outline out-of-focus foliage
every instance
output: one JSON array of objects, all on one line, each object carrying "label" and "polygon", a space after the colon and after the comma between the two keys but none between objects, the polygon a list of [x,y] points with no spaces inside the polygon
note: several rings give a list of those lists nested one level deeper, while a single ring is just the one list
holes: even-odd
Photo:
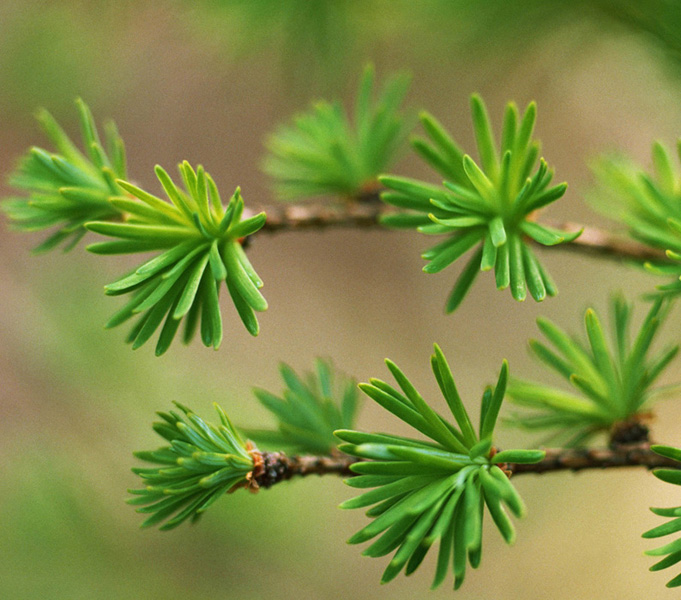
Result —
[{"label": "out-of-focus foliage", "polygon": [[105,127],[105,142],[101,142],[93,117],[87,105],[78,99],[82,138],[85,154],[81,153],[66,133],[47,110],[41,110],[37,117],[45,132],[56,148],[56,153],[50,153],[40,148],[34,147],[22,158],[16,170],[10,177],[10,184],[15,188],[29,195],[24,197],[13,197],[3,201],[1,207],[6,212],[16,229],[29,232],[58,227],[56,231],[37,247],[35,251],[48,251],[63,242],[65,251],[73,248],[86,233],[85,224],[90,221],[115,219],[121,216],[120,210],[109,201],[110,197],[125,194],[115,179],[127,177],[124,145],[113,122],[108,122]]},{"label": "out-of-focus foliage", "polygon": [[[194,47],[216,51],[225,65],[236,64],[246,56],[270,54],[279,58],[285,70],[289,93],[299,93],[301,82],[322,94],[336,88],[347,67],[378,53],[375,49],[385,47],[399,59],[417,56],[425,60],[435,52],[453,57],[468,49],[480,60],[508,58],[532,52],[545,38],[577,25],[632,31],[674,65],[681,63],[681,10],[676,0],[543,0],[494,2],[461,0],[375,0],[359,3],[349,0],[182,0],[169,4],[167,13],[160,12],[159,26],[190,38]],[[134,84],[128,73],[134,69],[135,54],[121,51],[121,40],[128,44],[128,25],[148,4],[124,0],[109,5],[94,1],[46,3],[31,1],[5,3],[0,11],[0,78],[14,93],[0,97],[0,108],[20,114],[25,107],[48,103],[59,113],[76,94],[107,102]],[[584,36],[574,41],[587,51],[591,41],[596,49],[599,36]],[[404,39],[419,40],[419,44],[405,44]]]},{"label": "out-of-focus foliage", "polygon": [[399,108],[407,91],[409,79],[406,75],[393,76],[386,82],[377,99],[373,99],[374,70],[370,65],[365,70],[360,82],[352,123],[339,102],[318,101],[309,111],[296,116],[291,123],[281,126],[267,141],[267,153],[262,168],[273,180],[273,187],[277,196],[283,200],[298,200],[320,195],[338,195],[348,198],[356,198],[376,190],[378,174],[392,166],[395,156],[406,136],[407,124]]},{"label": "out-of-focus foliage", "polygon": [[27,115],[26,109],[48,104],[59,116],[67,110],[75,96],[82,95],[96,105],[103,101],[110,105],[122,97],[131,81],[129,60],[133,56],[120,46],[127,33],[127,19],[140,4],[129,0],[114,3],[88,2],[41,2],[33,0],[21,1],[8,0],[0,5],[0,78],[7,93],[0,94],[0,114],[10,114],[21,122]]},{"label": "out-of-focus foliage", "polygon": [[[603,29],[632,31],[677,67],[681,65],[681,8],[676,0],[568,0],[509,0],[502,2],[459,0],[376,0],[358,4],[349,0],[288,0],[274,3],[267,0],[205,0],[199,3],[184,0],[192,9],[184,19],[192,31],[200,30],[205,38],[224,51],[232,61],[246,55],[276,50],[291,77],[299,83],[304,80],[310,85],[319,86],[320,80],[328,87],[343,71],[342,66],[356,60],[361,51],[382,44],[391,44],[398,56],[405,51],[404,38],[421,41],[413,51],[427,57],[446,49],[454,56],[458,52],[467,52],[481,60],[502,60],[529,54],[547,38],[577,25],[602,32]],[[597,46],[599,35],[575,38],[582,50]]]},{"label": "out-of-focus foliage", "polygon": [[[678,167],[667,148],[660,142],[655,142],[652,149],[653,174],[649,174],[639,166],[623,155],[612,155],[601,157],[592,166],[596,182],[587,196],[593,206],[602,213],[621,222],[632,237],[654,248],[665,251],[670,262],[658,261],[646,264],[647,270],[658,275],[674,277],[672,282],[657,287],[661,295],[672,296],[681,294],[681,179]],[[681,139],[676,146],[677,155],[681,154]]]},{"label": "out-of-focus foliage", "polygon": [[[185,21],[192,30],[200,31],[202,37],[224,52],[230,61],[248,54],[274,53],[279,59],[289,81],[309,86],[316,92],[327,91],[349,64],[358,60],[362,48],[375,44],[388,31],[386,15],[394,15],[396,4],[384,1],[360,3],[349,0],[286,0],[279,2],[268,0],[204,0],[198,3],[190,2],[192,8]],[[299,93],[293,85],[289,92]]]},{"label": "out-of-focus foliage", "polygon": [[282,363],[279,368],[281,375],[286,387],[279,397],[263,389],[255,389],[254,394],[265,408],[273,414],[278,422],[277,430],[241,428],[245,435],[260,445],[277,450],[285,450],[300,454],[328,454],[335,450],[337,442],[333,431],[340,429],[348,429],[354,427],[359,406],[359,392],[356,381],[335,369],[329,360],[317,359],[315,363],[315,370],[306,374],[302,377],[296,374],[291,367]]},{"label": "out-of-focus foliage", "polygon": [[653,400],[665,389],[652,387],[680,349],[676,345],[654,354],[650,353],[651,345],[669,309],[669,304],[659,299],[652,305],[635,339],[631,335],[632,307],[620,295],[612,298],[611,316],[613,328],[612,347],[606,339],[601,321],[593,309],[588,309],[585,314],[586,343],[567,333],[549,320],[541,318],[536,321],[539,328],[554,349],[537,340],[530,340],[530,348],[537,359],[567,380],[577,393],[569,392],[548,385],[517,379],[511,380],[508,393],[514,403],[534,409],[538,412],[515,415],[512,421],[516,426],[530,430],[553,431],[552,441],[572,446],[584,444],[597,433],[610,430],[619,423],[635,422],[638,414],[648,408]]},{"label": "out-of-focus foliage", "polygon": [[598,0],[594,2],[583,0],[585,4],[596,9],[597,15],[612,19],[613,22],[626,27],[636,33],[640,34],[659,47],[666,56],[681,66],[681,37],[679,33],[681,29],[681,5],[675,0],[650,0],[642,3],[637,0]]},{"label": "out-of-focus foliage", "polygon": [[[633,237],[654,248],[681,252],[681,240],[674,235],[669,225],[669,219],[674,219],[681,222],[681,179],[678,168],[669,151],[661,142],[655,142],[652,149],[653,174],[649,174],[641,167],[623,155],[613,154],[601,157],[592,163],[592,169],[595,179],[595,186],[587,192],[587,197],[595,208],[607,216],[618,220],[627,227]],[[677,154],[681,149],[681,140],[677,146]]]},{"label": "out-of-focus foliage", "polygon": [[[458,0],[428,0],[419,4],[421,10],[433,19],[450,20],[460,35],[459,44],[472,44],[484,51],[499,51],[501,45],[512,45],[519,50],[525,44],[529,52],[543,36],[554,34],[562,28],[578,22],[591,24],[601,28],[611,26],[623,27],[637,34],[660,48],[672,61],[681,62],[681,38],[678,33],[681,22],[681,8],[676,0],[654,0],[643,2],[636,0],[509,0],[502,2],[494,2]],[[498,43],[488,44],[491,36]]]}]

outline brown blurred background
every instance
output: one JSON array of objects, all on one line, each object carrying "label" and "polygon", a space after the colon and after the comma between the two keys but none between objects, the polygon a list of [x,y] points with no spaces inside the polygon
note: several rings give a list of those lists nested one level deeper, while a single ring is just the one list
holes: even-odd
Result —
[{"label": "brown blurred background", "polygon": [[[158,360],[149,346],[133,352],[122,342],[125,330],[104,331],[102,325],[119,304],[102,294],[102,286],[124,271],[129,261],[88,255],[81,246],[70,254],[30,255],[42,237],[12,233],[4,220],[0,234],[0,597],[15,599],[138,599],[449,598],[451,581],[435,592],[427,592],[435,565],[431,556],[416,574],[382,587],[378,583],[387,559],[367,559],[343,541],[367,521],[360,511],[340,512],[335,506],[353,493],[336,478],[312,479],[282,485],[256,496],[235,493],[215,505],[198,525],[167,533],[138,529],[142,518],[124,503],[127,488],[136,486],[131,451],[160,445],[149,424],[176,399],[212,419],[212,402],[219,402],[238,424],[264,426],[269,418],[249,390],[255,385],[279,393],[278,361],[306,371],[320,354],[360,380],[388,375],[382,359],[391,357],[435,403],[441,402],[428,368],[433,341],[441,345],[453,367],[463,397],[474,406],[506,356],[513,373],[527,377],[544,376],[526,354],[527,338],[537,336],[534,319],[542,314],[577,332],[587,305],[604,311],[609,292],[622,289],[632,301],[659,281],[631,267],[554,250],[541,252],[562,293],[542,304],[513,302],[508,293],[496,293],[491,276],[482,276],[457,314],[445,316],[442,309],[457,269],[425,276],[419,254],[431,241],[414,233],[335,231],[257,237],[249,253],[271,307],[261,318],[261,336],[250,339],[230,307],[224,306],[226,337],[219,352],[178,344]],[[2,0],[0,7],[0,191],[7,196],[6,177],[27,147],[45,143],[31,115],[43,105],[76,134],[74,97],[83,96],[99,119],[114,117],[128,148],[130,177],[152,192],[161,190],[152,173],[155,163],[170,169],[183,158],[204,165],[224,191],[240,185],[247,203],[255,207],[273,203],[268,182],[259,170],[264,138],[275,126],[319,97],[350,98],[364,63],[372,60],[380,78],[400,68],[414,74],[408,104],[434,112],[469,150],[473,144],[467,101],[471,91],[481,92],[498,127],[506,100],[539,102],[537,133],[558,181],[569,181],[569,192],[549,213],[551,217],[604,225],[583,203],[582,192],[589,186],[588,160],[616,147],[647,165],[653,139],[673,143],[681,133],[681,11],[676,1],[578,1],[314,0],[72,1]],[[490,527],[482,563],[455,596],[462,599],[665,599],[675,593],[663,588],[671,573],[650,574],[641,532],[659,522],[646,508],[681,504],[677,491],[640,471],[524,476],[517,484],[528,505],[528,518],[518,524],[518,543],[509,549]],[[655,439],[680,445],[679,405],[672,400],[658,406]],[[367,402],[359,420],[362,428],[391,430],[395,421]],[[437,179],[406,152],[398,172]],[[518,432],[501,430],[500,446],[529,443]],[[680,337],[678,309],[662,337],[669,341]],[[676,364],[667,380],[681,380],[681,365]]]}]

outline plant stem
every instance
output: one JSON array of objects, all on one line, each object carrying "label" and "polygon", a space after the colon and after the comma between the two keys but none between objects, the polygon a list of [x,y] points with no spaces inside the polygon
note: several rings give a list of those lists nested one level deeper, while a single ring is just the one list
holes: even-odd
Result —
[{"label": "plant stem", "polygon": [[640,262],[665,260],[665,255],[663,251],[651,247],[626,237],[615,235],[605,230],[569,222],[555,223],[545,220],[541,223],[566,232],[573,232],[583,228],[582,234],[575,240],[568,244],[562,244],[552,247],[553,248],[586,253],[621,259],[628,259]]},{"label": "plant stem", "polygon": [[[650,469],[659,467],[679,468],[679,463],[654,453],[647,444],[642,444],[622,446],[616,449],[596,448],[564,449],[547,449],[545,458],[537,464],[517,464],[505,465],[512,475],[534,473],[538,474],[555,471],[578,471],[588,469],[601,469],[621,467],[643,467]],[[325,475],[354,476],[349,466],[360,460],[346,455],[330,456],[290,456],[280,452],[261,452],[262,467],[252,478],[259,487],[267,488],[296,476]]]},{"label": "plant stem", "polygon": [[643,444],[624,445],[615,449],[597,448],[555,449],[547,449],[545,458],[537,464],[516,464],[510,465],[510,470],[513,475],[518,475],[524,473],[541,473],[565,470],[578,471],[586,469],[600,469],[620,467],[644,467],[648,469],[660,467],[677,468],[681,466],[678,462],[659,455],[653,452],[647,442]]},{"label": "plant stem", "polygon": [[395,212],[377,200],[363,202],[349,201],[342,205],[316,204],[295,204],[266,208],[267,220],[261,231],[273,233],[302,230],[310,230],[332,228],[380,228],[379,218],[383,215]]},{"label": "plant stem", "polygon": [[262,466],[254,472],[253,480],[259,487],[268,488],[277,483],[288,480],[295,476],[322,475],[333,474],[343,476],[350,476],[354,475],[348,467],[359,459],[340,454],[336,456],[289,456],[281,452],[261,452],[260,455],[262,459]]},{"label": "plant stem", "polygon": [[[382,215],[394,214],[395,210],[373,199],[364,202],[348,201],[344,205],[312,204],[294,204],[267,209],[267,220],[262,230],[271,233],[332,228],[354,228],[363,229],[380,227],[380,219]],[[571,243],[554,246],[552,248],[620,259],[628,259],[638,261],[658,261],[666,259],[663,252],[622,236],[615,235],[607,231],[568,222],[559,223],[543,220],[541,223],[569,233],[584,228],[582,235]]]},{"label": "plant stem", "polygon": [[581,471],[585,469],[610,469],[616,467],[643,467],[650,469],[661,467],[676,469],[680,466],[678,462],[655,453],[650,448],[650,443],[623,445],[613,449],[609,448],[551,448],[547,450],[545,459],[533,465],[512,464],[510,470],[515,476],[524,473],[546,473],[552,471]]}]

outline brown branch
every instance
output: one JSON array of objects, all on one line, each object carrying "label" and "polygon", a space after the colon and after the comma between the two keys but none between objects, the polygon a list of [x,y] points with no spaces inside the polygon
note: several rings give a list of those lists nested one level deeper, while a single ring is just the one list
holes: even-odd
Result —
[{"label": "brown branch", "polygon": [[376,199],[362,202],[349,201],[342,205],[316,204],[296,204],[266,208],[267,220],[261,231],[273,233],[303,230],[310,230],[332,228],[379,228],[381,215],[395,213]]},{"label": "brown branch", "polygon": [[[267,208],[267,220],[261,231],[272,233],[333,228],[358,228],[363,229],[380,227],[380,219],[383,215],[396,214],[394,209],[382,204],[373,196],[369,201],[357,202],[349,201],[342,205],[316,204],[295,204]],[[572,251],[608,257],[640,261],[659,260],[664,259],[664,253],[632,240],[600,229],[568,222],[558,223],[541,221],[545,224],[568,233],[584,229],[582,235],[571,243],[552,247]]]},{"label": "brown branch", "polygon": [[654,453],[650,448],[649,444],[644,444],[621,446],[615,449],[598,448],[568,449],[547,449],[545,458],[537,464],[512,464],[509,469],[513,475],[525,473],[541,473],[566,470],[577,471],[588,469],[600,469],[622,467],[643,467],[650,469],[659,467],[676,468],[680,466],[678,462]]},{"label": "brown branch", "polygon": [[[600,469],[626,467],[644,467],[648,469],[663,467],[679,469],[680,465],[677,461],[658,455],[651,450],[649,444],[643,444],[623,446],[616,449],[597,448],[567,449],[547,449],[545,458],[536,464],[514,464],[504,465],[505,470],[514,475],[560,471],[579,471],[587,469]],[[329,456],[290,456],[280,452],[262,452],[252,479],[256,487],[267,488],[296,476],[323,475],[353,476],[357,475],[349,469],[352,464],[361,460],[347,455]]]},{"label": "brown branch", "polygon": [[359,460],[348,455],[328,456],[289,456],[281,452],[261,452],[262,463],[256,460],[257,466],[253,473],[252,479],[259,487],[268,488],[277,483],[288,480],[295,476],[322,475],[333,474],[343,476],[351,476],[355,474],[350,471],[350,465]]},{"label": "brown branch", "polygon": [[554,223],[544,219],[544,224],[566,232],[572,232],[584,229],[579,238],[568,244],[555,245],[553,248],[580,252],[614,258],[627,259],[644,262],[665,260],[664,252],[628,238],[593,227],[581,225],[569,222]]}]

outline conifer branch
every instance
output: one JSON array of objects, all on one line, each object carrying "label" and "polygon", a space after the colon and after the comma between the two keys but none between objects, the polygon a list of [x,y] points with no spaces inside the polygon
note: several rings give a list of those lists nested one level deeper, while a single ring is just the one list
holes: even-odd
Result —
[{"label": "conifer branch", "polygon": [[607,448],[601,448],[547,449],[545,458],[541,461],[534,464],[512,464],[510,470],[513,475],[528,473],[541,473],[566,470],[577,471],[588,469],[601,469],[621,467],[643,467],[650,469],[659,467],[678,468],[680,464],[676,461],[659,455],[653,452],[648,443],[632,445],[624,445],[613,449]]},{"label": "conifer branch", "polygon": [[568,244],[557,247],[566,250],[621,259],[628,259],[640,262],[665,260],[665,255],[662,251],[623,236],[619,236],[607,231],[595,227],[582,225],[570,222],[554,222],[541,220],[543,223],[564,231],[572,231],[584,229],[579,238]]},{"label": "conifer branch", "polygon": [[351,476],[355,475],[349,467],[359,459],[343,454],[337,454],[333,456],[315,456],[309,455],[297,456],[289,456],[282,452],[263,452],[256,454],[256,464],[253,474],[252,481],[256,483],[258,487],[268,488],[277,483],[288,480],[295,476],[324,475],[332,474],[342,476]]},{"label": "conifer branch", "polygon": [[[510,464],[507,469],[513,476],[531,473],[539,474],[558,471],[579,471],[589,469],[602,469],[623,467],[668,468],[679,468],[678,462],[655,453],[650,449],[649,443],[633,445],[625,445],[614,449],[604,448],[547,449],[545,458],[539,462],[531,464]],[[252,480],[260,487],[267,488],[296,476],[323,475],[336,475],[344,477],[358,476],[349,466],[362,460],[342,454],[331,456],[289,456],[282,452],[261,452],[262,466],[255,469]]]},{"label": "conifer branch", "polygon": [[292,204],[267,207],[267,220],[261,231],[275,233],[294,231],[334,228],[380,228],[380,219],[382,215],[395,213],[392,209],[383,205],[379,200],[378,194],[373,193],[365,196],[359,201],[351,200],[339,205],[333,205],[321,203]]},{"label": "conifer branch", "polygon": [[[268,218],[261,231],[272,233],[333,228],[352,228],[363,229],[380,227],[380,219],[384,216],[395,214],[396,210],[379,203],[377,194],[369,194],[360,201],[348,201],[342,205],[333,206],[326,204],[291,204],[283,206],[267,208]],[[572,232],[583,229],[582,235],[570,243],[556,246],[558,249],[619,259],[628,259],[642,262],[664,260],[664,253],[660,251],[625,237],[616,235],[598,228],[569,222],[556,222],[541,219],[541,223],[565,232]]]}]

